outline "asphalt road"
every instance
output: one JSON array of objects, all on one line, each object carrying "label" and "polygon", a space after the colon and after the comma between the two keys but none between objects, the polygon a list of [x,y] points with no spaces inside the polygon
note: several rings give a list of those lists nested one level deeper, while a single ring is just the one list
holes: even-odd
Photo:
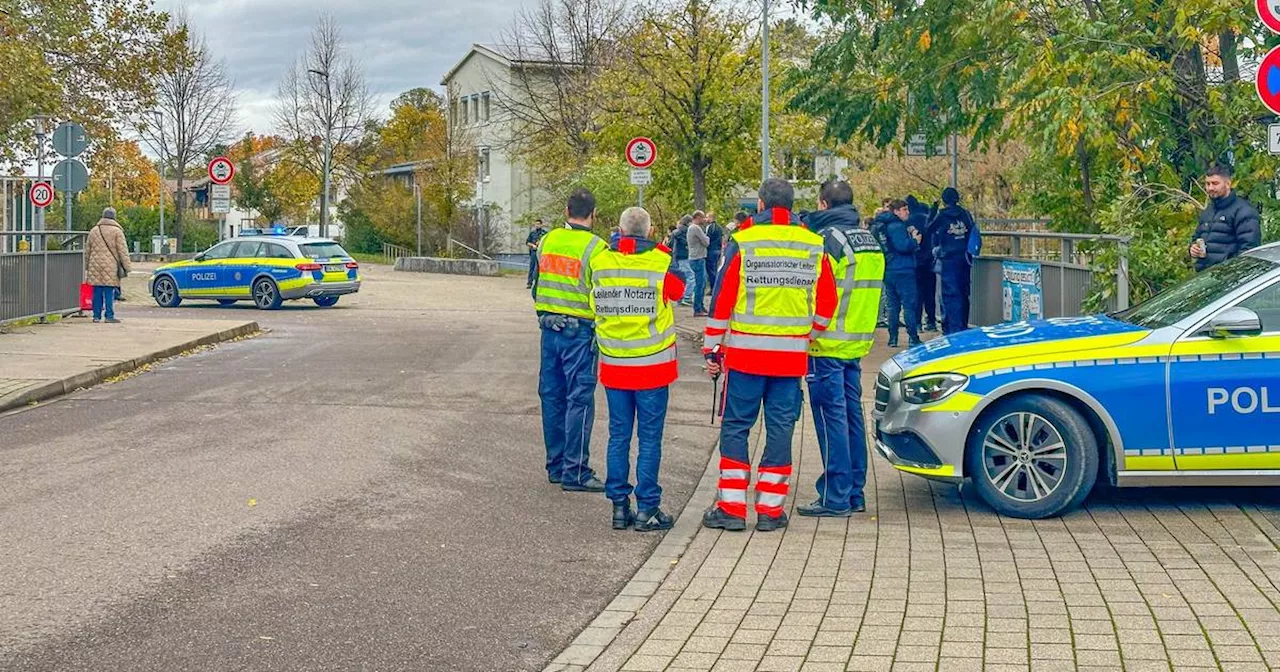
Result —
[{"label": "asphalt road", "polygon": [[[136,277],[121,315],[251,316],[270,331],[265,335],[167,363],[154,371],[0,418],[0,670],[73,672],[79,670],[539,670],[612,598],[659,541],[659,535],[612,532],[607,501],[600,495],[563,493],[545,480],[536,388],[538,334],[521,278],[476,279],[366,270],[366,288],[329,310],[297,302],[275,313],[197,305],[165,312],[141,300]],[[715,437],[705,418],[709,384],[698,372],[696,357],[688,347],[673,397],[662,471],[668,510],[679,513],[705,465]],[[591,460],[603,476],[604,404],[600,397]]]}]

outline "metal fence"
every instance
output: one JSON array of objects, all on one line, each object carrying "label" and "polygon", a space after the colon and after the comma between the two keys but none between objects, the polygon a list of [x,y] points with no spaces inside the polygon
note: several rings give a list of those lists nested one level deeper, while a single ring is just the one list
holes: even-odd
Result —
[{"label": "metal fence", "polygon": [[393,265],[398,258],[412,256],[411,251],[406,247],[384,242],[382,245],[382,256],[388,265]]},{"label": "metal fence", "polygon": [[80,304],[80,289],[84,279],[84,252],[83,247],[85,232],[27,231],[0,231],[0,250],[17,247],[6,239],[22,237],[37,251],[10,252],[0,251],[0,324],[31,318],[39,318],[78,311]]},{"label": "metal fence", "polygon": [[[30,202],[29,191],[34,179],[26,177],[0,177],[0,233],[32,232],[36,227],[36,209]],[[0,236],[0,252],[16,252],[21,241],[27,249],[38,249],[33,235],[27,234],[20,236],[12,235]]]},{"label": "metal fence", "polygon": [[[973,266],[970,322],[981,327],[1003,322],[1003,262],[1007,260],[1038,262],[1041,268],[1041,286],[1044,318],[1082,315],[1085,302],[1094,291],[1096,280],[1097,254],[1108,246],[1114,246],[1119,254],[1115,280],[1116,290],[1104,304],[1105,311],[1122,310],[1129,306],[1128,249],[1130,238],[1108,235],[1055,233],[1034,224],[1048,224],[1043,220],[979,220],[983,235],[983,255],[976,259]],[[1024,226],[1034,222],[1032,229],[1014,230],[1014,226]],[[999,225],[1008,222],[1008,228]]]}]

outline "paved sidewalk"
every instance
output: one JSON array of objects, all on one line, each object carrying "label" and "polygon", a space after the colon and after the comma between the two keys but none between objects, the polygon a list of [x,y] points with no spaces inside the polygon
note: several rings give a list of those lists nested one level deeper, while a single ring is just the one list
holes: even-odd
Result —
[{"label": "paved sidewalk", "polygon": [[[794,515],[794,504],[812,501],[821,463],[808,410],[795,440],[797,474],[789,506],[792,525],[782,533],[731,533],[701,529],[698,518],[715,494],[715,456],[677,525],[618,598],[547,670],[905,671],[1126,670],[1280,670],[1280,508],[1274,491],[1154,490],[1095,493],[1084,509],[1059,519],[1032,522],[997,517],[970,492],[900,474],[874,454],[867,490],[868,513],[848,519],[806,519]],[[863,377],[869,418],[873,373],[886,355],[882,346],[873,352]]]},{"label": "paved sidewalk", "polygon": [[0,412],[57,396],[92,385],[151,363],[203,345],[208,345],[250,335],[260,330],[254,321],[217,319],[161,319],[124,316],[120,324],[94,324],[86,317],[71,317],[52,323],[19,327],[0,335]]}]

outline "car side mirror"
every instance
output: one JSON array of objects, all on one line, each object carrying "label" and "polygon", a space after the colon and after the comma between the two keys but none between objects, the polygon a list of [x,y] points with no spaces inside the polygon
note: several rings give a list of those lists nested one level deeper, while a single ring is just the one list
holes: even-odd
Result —
[{"label": "car side mirror", "polygon": [[1248,308],[1237,306],[1225,310],[1214,316],[1207,325],[1206,330],[1210,337],[1220,339],[1260,335],[1262,331],[1262,324],[1259,315],[1254,311]]}]

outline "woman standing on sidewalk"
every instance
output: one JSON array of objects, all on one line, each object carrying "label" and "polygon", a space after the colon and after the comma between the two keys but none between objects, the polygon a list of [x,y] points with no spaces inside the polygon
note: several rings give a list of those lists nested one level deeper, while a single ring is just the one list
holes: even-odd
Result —
[{"label": "woman standing on sidewalk", "polygon": [[114,299],[121,285],[121,279],[127,276],[131,269],[126,240],[122,227],[115,219],[116,211],[109,207],[104,210],[102,217],[88,234],[86,246],[86,282],[93,286],[93,322],[100,322],[105,317],[107,323],[119,323],[114,314]]}]

